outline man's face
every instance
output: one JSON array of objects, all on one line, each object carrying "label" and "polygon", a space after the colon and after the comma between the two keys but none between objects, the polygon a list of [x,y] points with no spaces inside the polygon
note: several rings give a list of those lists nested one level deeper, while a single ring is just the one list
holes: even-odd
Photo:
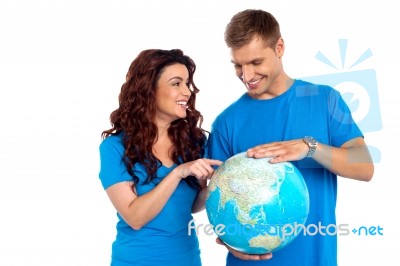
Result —
[{"label": "man's face", "polygon": [[265,45],[264,41],[257,36],[254,36],[252,40],[247,44],[239,48],[232,48],[231,51],[232,62],[235,68],[236,74],[245,85],[250,96],[257,99],[269,99],[281,94],[281,86],[279,86],[280,80],[284,74],[282,66],[281,58],[283,54],[284,48],[282,39],[280,39],[274,49]]}]

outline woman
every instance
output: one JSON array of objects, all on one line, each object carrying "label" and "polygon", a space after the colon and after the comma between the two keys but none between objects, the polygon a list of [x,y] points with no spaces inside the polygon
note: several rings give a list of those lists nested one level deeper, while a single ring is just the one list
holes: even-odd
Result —
[{"label": "woman", "polygon": [[214,172],[213,165],[221,165],[220,161],[202,158],[205,153],[206,136],[205,131],[201,128],[202,116],[195,108],[195,99],[199,89],[194,85],[193,77],[196,67],[194,62],[180,50],[160,50],[152,49],[141,52],[131,64],[119,96],[119,107],[111,113],[110,119],[112,128],[102,133],[103,140],[100,146],[101,169],[99,175],[103,186],[116,210],[119,220],[117,224],[117,235],[112,247],[112,265],[118,266],[137,265],[169,265],[178,266],[201,265],[199,246],[197,237],[195,233],[188,234],[188,224],[192,217],[192,213],[204,210],[207,180]]}]

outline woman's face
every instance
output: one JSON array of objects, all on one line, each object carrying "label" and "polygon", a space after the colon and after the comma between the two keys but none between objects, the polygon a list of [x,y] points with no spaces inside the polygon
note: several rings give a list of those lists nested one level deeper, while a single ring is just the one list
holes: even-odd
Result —
[{"label": "woman's face", "polygon": [[159,80],[157,81],[156,100],[156,121],[166,123],[170,123],[180,118],[185,118],[187,110],[187,103],[190,97],[191,93],[187,85],[189,77],[188,71],[185,65],[179,64],[178,63],[165,67],[162,71]]}]

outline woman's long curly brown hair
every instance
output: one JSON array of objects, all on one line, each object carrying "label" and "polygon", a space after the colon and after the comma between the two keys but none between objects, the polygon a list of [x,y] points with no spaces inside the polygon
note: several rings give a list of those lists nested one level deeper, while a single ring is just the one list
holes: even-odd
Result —
[{"label": "woman's long curly brown hair", "polygon": [[[204,148],[206,144],[206,131],[201,128],[203,118],[200,112],[195,109],[196,94],[200,91],[194,83],[193,78],[196,68],[194,61],[178,49],[168,50],[150,49],[142,51],[130,65],[126,78],[126,82],[122,85],[119,97],[119,107],[111,113],[110,118],[112,128],[101,133],[103,139],[111,135],[115,135],[122,134],[125,151],[123,159],[128,172],[132,177],[135,185],[139,182],[138,178],[133,172],[133,167],[136,163],[140,163],[144,165],[147,171],[148,175],[146,183],[151,182],[156,176],[157,169],[161,165],[161,161],[155,157],[152,151],[153,144],[157,141],[158,135],[157,127],[154,121],[156,113],[156,97],[157,83],[164,68],[174,64],[181,64],[185,65],[189,73],[188,86],[191,90],[191,95],[188,102],[187,116],[172,122],[168,130],[168,134],[173,143],[172,159],[176,164],[180,164],[200,158],[204,155]],[[187,177],[185,180],[192,186],[198,187],[197,180],[193,177]]]}]

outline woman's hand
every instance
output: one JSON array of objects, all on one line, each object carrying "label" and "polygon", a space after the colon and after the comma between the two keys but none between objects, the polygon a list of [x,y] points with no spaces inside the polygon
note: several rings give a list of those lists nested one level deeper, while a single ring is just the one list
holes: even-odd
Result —
[{"label": "woman's hand", "polygon": [[181,178],[185,178],[188,176],[194,176],[198,179],[210,179],[213,174],[215,170],[212,166],[218,166],[222,164],[222,162],[218,160],[209,159],[203,158],[204,159],[199,159],[179,165],[174,169],[179,177]]}]

